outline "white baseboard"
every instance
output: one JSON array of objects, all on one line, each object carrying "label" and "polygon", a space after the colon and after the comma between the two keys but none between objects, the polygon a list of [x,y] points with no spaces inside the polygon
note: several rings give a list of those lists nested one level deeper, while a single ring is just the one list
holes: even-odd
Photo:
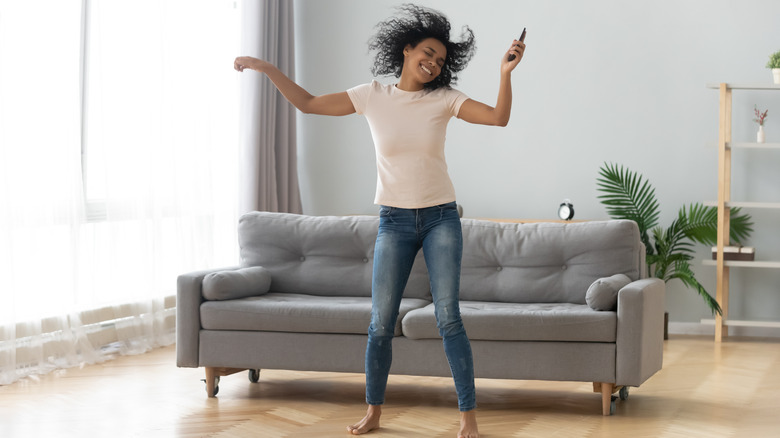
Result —
[{"label": "white baseboard", "polygon": [[[710,335],[714,337],[715,331],[715,327],[713,324],[701,323],[669,322],[668,327],[669,334],[698,335]],[[749,327],[733,326],[728,328],[729,332],[729,336],[746,337],[763,337],[780,338],[780,327]]]}]

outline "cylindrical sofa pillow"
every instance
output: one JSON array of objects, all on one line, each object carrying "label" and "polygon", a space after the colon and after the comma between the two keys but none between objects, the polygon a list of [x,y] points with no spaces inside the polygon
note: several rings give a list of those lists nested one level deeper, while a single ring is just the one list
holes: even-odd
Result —
[{"label": "cylindrical sofa pillow", "polygon": [[222,271],[211,273],[205,276],[203,280],[202,293],[203,297],[208,300],[227,300],[261,295],[269,292],[271,281],[271,274],[265,268],[258,266],[228,271]]},{"label": "cylindrical sofa pillow", "polygon": [[610,311],[615,310],[617,303],[618,293],[620,289],[631,283],[631,279],[627,276],[623,274],[616,274],[612,276],[598,279],[591,284],[586,293],[586,302],[591,309],[602,311]]}]

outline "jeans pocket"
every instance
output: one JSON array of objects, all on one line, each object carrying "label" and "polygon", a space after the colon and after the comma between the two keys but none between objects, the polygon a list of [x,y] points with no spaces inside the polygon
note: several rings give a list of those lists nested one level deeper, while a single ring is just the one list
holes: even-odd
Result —
[{"label": "jeans pocket", "polygon": [[455,216],[459,218],[459,214],[457,208],[457,203],[454,201],[449,203],[437,205],[440,212],[440,220],[444,220],[446,216],[454,212]]},{"label": "jeans pocket", "polygon": [[396,222],[394,218],[394,214],[397,208],[388,206],[381,205],[379,213],[380,223],[381,227],[382,223],[393,224]]}]

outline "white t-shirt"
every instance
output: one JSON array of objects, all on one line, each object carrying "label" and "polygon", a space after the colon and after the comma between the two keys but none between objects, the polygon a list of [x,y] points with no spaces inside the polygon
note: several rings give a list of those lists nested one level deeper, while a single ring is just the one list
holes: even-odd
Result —
[{"label": "white t-shirt", "polygon": [[444,151],[446,128],[450,118],[457,115],[461,106],[468,98],[464,93],[450,88],[441,88],[432,91],[424,90],[413,92],[401,90],[394,86],[373,81],[369,84],[365,84],[346,90],[357,113],[365,116],[369,124],[376,150],[377,175],[376,204],[403,208],[423,208],[455,201],[454,187],[448,174]]}]

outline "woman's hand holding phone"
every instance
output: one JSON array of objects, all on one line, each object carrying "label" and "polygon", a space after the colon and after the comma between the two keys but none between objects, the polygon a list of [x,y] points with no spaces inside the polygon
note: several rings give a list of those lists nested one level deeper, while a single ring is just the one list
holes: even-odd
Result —
[{"label": "woman's hand holding phone", "polygon": [[[518,40],[519,42],[523,43],[526,35],[526,28],[524,28]],[[510,53],[508,56],[507,60],[511,62],[512,60],[513,62],[516,57],[515,53]],[[522,51],[524,50],[524,46],[523,44],[521,51],[521,58],[522,56]],[[515,45],[512,47],[520,47],[519,45]]]}]

